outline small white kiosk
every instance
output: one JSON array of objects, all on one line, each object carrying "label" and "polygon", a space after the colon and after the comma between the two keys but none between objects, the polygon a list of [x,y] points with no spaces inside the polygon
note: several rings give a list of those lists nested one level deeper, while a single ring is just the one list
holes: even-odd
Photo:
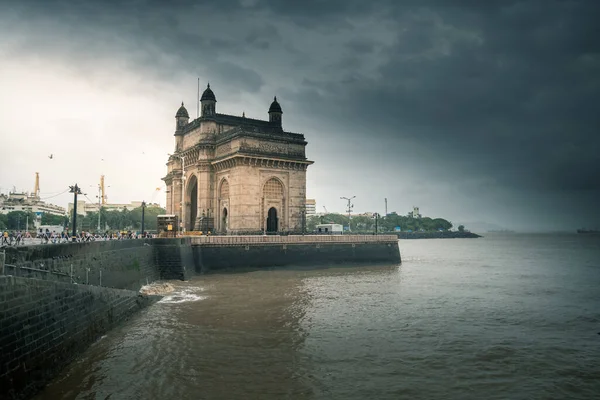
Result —
[{"label": "small white kiosk", "polygon": [[318,224],[320,225],[316,225],[316,233],[319,234],[342,234],[343,232],[343,226],[340,224]]}]

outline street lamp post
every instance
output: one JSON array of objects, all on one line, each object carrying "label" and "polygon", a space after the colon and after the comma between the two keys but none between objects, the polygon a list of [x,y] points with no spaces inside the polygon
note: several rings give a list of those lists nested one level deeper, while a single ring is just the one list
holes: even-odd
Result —
[{"label": "street lamp post", "polygon": [[76,235],[77,224],[76,226],[77,220],[77,196],[78,194],[82,194],[80,189],[76,183],[74,186],[70,186],[70,193],[74,194],[73,221],[72,242],[76,242]]},{"label": "street lamp post", "polygon": [[353,196],[349,198],[345,197],[340,197],[340,199],[347,200],[347,204],[348,220],[348,231],[351,232],[350,221],[351,216],[351,212],[354,206],[351,202],[351,200],[355,198],[357,196]]},{"label": "street lamp post", "polygon": [[142,206],[141,204],[142,211],[141,230],[141,234],[144,239],[145,235],[144,233],[146,231],[144,230],[145,226],[145,209],[146,205],[145,201],[142,201]]},{"label": "street lamp post", "polygon": [[102,200],[101,195],[101,187],[99,183],[98,188],[98,214],[97,231],[99,235],[101,228],[101,204]]}]

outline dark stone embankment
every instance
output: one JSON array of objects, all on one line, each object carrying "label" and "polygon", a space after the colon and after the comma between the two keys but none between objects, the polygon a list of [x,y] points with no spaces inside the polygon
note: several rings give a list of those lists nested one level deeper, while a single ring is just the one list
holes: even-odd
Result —
[{"label": "dark stone embankment", "polygon": [[32,396],[50,379],[99,337],[129,318],[141,309],[151,304],[161,297],[140,295],[133,291],[10,276],[0,276],[0,399],[24,399]]},{"label": "dark stone embankment", "polygon": [[116,240],[81,243],[71,243],[14,247],[6,248],[6,264],[4,274],[32,278],[123,289],[138,290],[143,285],[159,279],[179,279],[184,266],[193,272],[193,260],[190,256],[189,239]]},{"label": "dark stone embankment", "polygon": [[193,261],[189,244],[184,238],[158,242],[138,240],[108,241],[15,247],[6,248],[5,266],[0,266],[5,275],[0,275],[0,399],[25,399],[30,397],[74,358],[101,336],[161,297],[140,295],[137,291],[145,284],[160,279],[182,278],[186,270],[193,271]]},{"label": "dark stone embankment", "polygon": [[294,266],[314,266],[336,264],[401,264],[401,259],[397,238],[392,235],[373,236],[369,235],[354,235],[340,236],[309,235],[303,236],[227,237],[218,237],[192,238],[192,245],[197,273],[217,272],[223,270],[230,270],[238,268],[260,268]]},{"label": "dark stone embankment", "polygon": [[195,256],[198,261],[196,268],[197,273],[217,272],[221,270],[231,270],[239,267],[250,268],[260,268],[294,266],[315,266],[327,264],[354,264],[361,263],[376,264],[380,263],[399,264],[401,260],[397,244],[350,243],[346,244],[303,244],[297,245],[289,244],[285,245],[281,244],[215,246],[193,246]]}]

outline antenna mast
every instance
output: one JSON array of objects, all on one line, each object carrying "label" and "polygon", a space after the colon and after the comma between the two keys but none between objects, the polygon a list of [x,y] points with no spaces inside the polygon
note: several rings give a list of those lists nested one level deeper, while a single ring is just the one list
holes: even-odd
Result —
[{"label": "antenna mast", "polygon": [[385,198],[385,216],[389,215],[388,214],[387,202],[387,198]]}]

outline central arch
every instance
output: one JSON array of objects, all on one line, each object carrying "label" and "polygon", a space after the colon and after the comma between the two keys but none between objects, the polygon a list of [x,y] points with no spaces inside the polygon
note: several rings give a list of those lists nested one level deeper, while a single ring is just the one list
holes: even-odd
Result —
[{"label": "central arch", "polygon": [[198,182],[196,176],[192,175],[189,180],[188,187],[190,209],[186,219],[186,230],[193,231],[194,229],[198,213]]},{"label": "central arch", "polygon": [[224,233],[225,232],[227,231],[228,219],[228,212],[227,208],[223,208],[222,212],[221,225],[221,229]]},{"label": "central arch", "polygon": [[219,204],[220,216],[217,220],[219,224],[218,228],[220,232],[226,233],[228,229],[229,215],[229,184],[227,179],[223,179],[220,184],[218,198]]},{"label": "central arch", "polygon": [[277,232],[278,230],[278,223],[277,210],[275,207],[271,207],[268,211],[267,220],[267,229],[266,227],[267,232]]},{"label": "central arch", "polygon": [[286,216],[285,205],[285,189],[283,184],[277,177],[272,177],[266,181],[263,187],[262,209],[263,229],[267,232],[276,232],[285,229],[285,220]]}]

